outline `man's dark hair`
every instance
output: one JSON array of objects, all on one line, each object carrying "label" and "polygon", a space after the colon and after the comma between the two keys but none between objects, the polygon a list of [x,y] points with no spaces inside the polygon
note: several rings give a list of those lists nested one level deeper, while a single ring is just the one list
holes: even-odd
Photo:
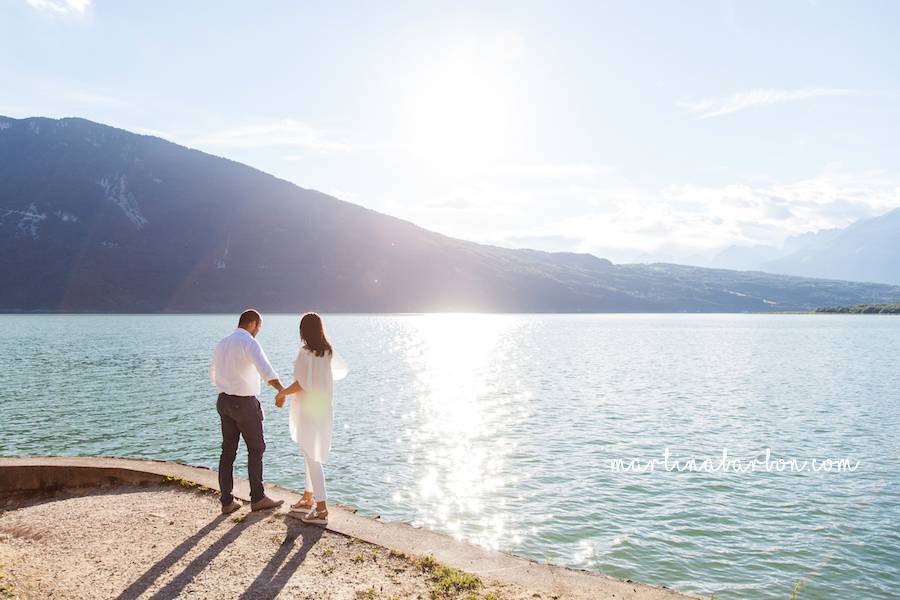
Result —
[{"label": "man's dark hair", "polygon": [[245,328],[253,323],[258,323],[262,321],[261,314],[257,310],[253,309],[247,309],[240,315],[238,325],[239,328]]}]

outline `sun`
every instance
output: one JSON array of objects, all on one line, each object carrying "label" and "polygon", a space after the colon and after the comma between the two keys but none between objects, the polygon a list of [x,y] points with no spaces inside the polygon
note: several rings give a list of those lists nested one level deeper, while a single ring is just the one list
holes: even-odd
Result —
[{"label": "sun", "polygon": [[519,122],[520,108],[526,103],[516,95],[517,63],[522,54],[520,37],[510,34],[498,34],[487,43],[483,40],[471,40],[457,43],[448,49],[424,60],[406,83],[400,106],[400,114],[403,130],[399,137],[420,160],[440,168],[460,168],[502,158],[510,154]]}]

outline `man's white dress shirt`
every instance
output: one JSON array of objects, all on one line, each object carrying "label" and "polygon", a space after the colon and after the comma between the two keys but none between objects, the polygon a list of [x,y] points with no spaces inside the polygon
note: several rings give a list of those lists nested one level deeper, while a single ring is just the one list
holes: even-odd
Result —
[{"label": "man's white dress shirt", "polygon": [[236,396],[258,396],[261,391],[261,379],[268,382],[279,377],[269,361],[259,342],[246,330],[238,328],[233,333],[219,341],[215,348],[212,363],[209,370],[209,377],[219,392]]}]

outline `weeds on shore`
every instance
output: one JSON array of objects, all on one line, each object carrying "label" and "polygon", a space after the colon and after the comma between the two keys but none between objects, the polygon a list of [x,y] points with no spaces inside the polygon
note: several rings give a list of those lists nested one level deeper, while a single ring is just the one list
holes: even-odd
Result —
[{"label": "weeds on shore", "polygon": [[188,490],[203,494],[220,495],[219,491],[180,477],[170,476],[165,476],[163,480],[163,484],[176,484],[185,489]]},{"label": "weeds on shore", "polygon": [[413,559],[414,564],[419,567],[422,571],[427,572],[433,571],[439,567],[440,563],[432,556],[428,555],[428,556],[419,557]]},{"label": "weeds on shore", "polygon": [[424,572],[429,574],[432,584],[430,591],[430,597],[435,600],[454,597],[463,592],[473,592],[481,588],[482,583],[479,577],[442,564],[430,555],[413,559],[414,563]]},{"label": "weeds on shore", "polygon": [[14,600],[19,598],[18,593],[12,583],[5,569],[3,564],[0,564],[0,599],[7,600]]},{"label": "weeds on shore", "polygon": [[442,566],[437,570],[436,575],[437,580],[430,591],[432,598],[442,598],[449,597],[460,592],[478,590],[481,586],[481,580],[476,576],[450,567]]}]

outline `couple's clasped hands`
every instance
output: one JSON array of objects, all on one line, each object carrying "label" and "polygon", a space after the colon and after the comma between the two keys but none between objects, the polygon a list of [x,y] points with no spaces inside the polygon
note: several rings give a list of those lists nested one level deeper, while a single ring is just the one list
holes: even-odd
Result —
[{"label": "couple's clasped hands", "polygon": [[285,399],[287,396],[301,392],[302,388],[298,382],[294,381],[291,385],[286,388],[280,385],[274,386],[278,391],[275,397],[275,403],[276,407],[281,408],[284,406]]}]

